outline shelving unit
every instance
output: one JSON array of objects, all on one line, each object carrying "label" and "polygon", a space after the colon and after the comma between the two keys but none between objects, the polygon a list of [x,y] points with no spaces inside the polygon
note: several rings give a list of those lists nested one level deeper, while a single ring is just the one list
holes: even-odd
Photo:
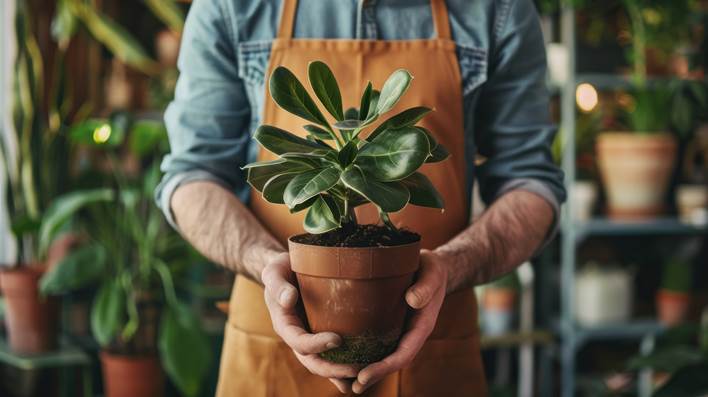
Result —
[{"label": "shelving unit", "polygon": [[[574,198],[570,197],[565,206],[561,222],[561,281],[560,298],[561,308],[560,319],[553,325],[560,337],[561,393],[562,397],[571,397],[575,395],[576,387],[576,360],[578,352],[588,342],[595,340],[635,340],[642,343],[642,354],[648,352],[645,346],[651,346],[655,337],[665,329],[655,320],[633,320],[627,323],[588,328],[577,325],[575,321],[575,277],[577,261],[576,252],[579,245],[586,239],[593,236],[699,236],[705,234],[708,230],[705,226],[690,225],[673,218],[661,218],[645,222],[617,222],[601,218],[580,223],[572,220]],[[554,89],[560,96],[561,124],[564,146],[562,161],[562,167],[566,175],[566,186],[570,195],[572,191],[571,187],[576,179],[575,136],[576,113],[575,92],[577,85],[583,83],[590,83],[599,90],[627,89],[632,82],[625,76],[605,74],[578,74],[576,66],[576,25],[575,10],[567,6],[561,12],[560,25],[561,42],[568,51],[568,79],[562,86]],[[645,395],[649,389],[646,385],[640,385],[640,394]]]}]

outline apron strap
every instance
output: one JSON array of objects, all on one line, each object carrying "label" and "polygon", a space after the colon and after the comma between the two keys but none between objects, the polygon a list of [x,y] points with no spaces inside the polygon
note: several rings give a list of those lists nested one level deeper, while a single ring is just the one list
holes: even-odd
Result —
[{"label": "apron strap", "polygon": [[431,0],[432,14],[437,35],[437,39],[451,39],[451,34],[448,11],[446,5],[445,0]]},{"label": "apron strap", "polygon": [[279,28],[277,38],[284,39],[291,39],[293,36],[294,25],[297,8],[297,0],[282,0],[283,2]]}]

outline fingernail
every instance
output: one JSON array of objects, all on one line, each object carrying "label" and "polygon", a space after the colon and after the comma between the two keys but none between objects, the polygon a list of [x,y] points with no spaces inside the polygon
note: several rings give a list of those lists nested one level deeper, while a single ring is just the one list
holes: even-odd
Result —
[{"label": "fingernail", "polygon": [[329,350],[329,349],[333,349],[339,346],[339,345],[333,342],[328,342],[325,347]]},{"label": "fingernail", "polygon": [[410,290],[408,293],[408,300],[411,305],[412,306],[417,307],[420,303],[420,297],[416,291],[417,290]]}]

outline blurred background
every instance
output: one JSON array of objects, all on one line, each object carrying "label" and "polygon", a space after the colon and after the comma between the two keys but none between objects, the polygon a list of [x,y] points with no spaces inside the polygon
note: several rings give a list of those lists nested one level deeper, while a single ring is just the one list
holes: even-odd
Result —
[{"label": "blurred background", "polygon": [[[0,396],[97,396],[130,382],[168,396],[213,396],[225,317],[217,307],[229,296],[233,276],[196,254],[165,222],[153,202],[153,191],[160,178],[159,162],[169,147],[161,115],[174,94],[181,32],[191,2],[168,0],[0,0],[0,8],[0,220],[0,251],[3,329],[0,339]],[[536,1],[546,41],[552,111],[560,130],[553,147],[554,158],[564,168],[570,200],[564,208],[559,235],[538,257],[504,278],[478,288],[484,361],[493,396],[708,396],[708,87],[704,71],[708,63],[707,38],[708,1],[684,0],[540,0]]]}]

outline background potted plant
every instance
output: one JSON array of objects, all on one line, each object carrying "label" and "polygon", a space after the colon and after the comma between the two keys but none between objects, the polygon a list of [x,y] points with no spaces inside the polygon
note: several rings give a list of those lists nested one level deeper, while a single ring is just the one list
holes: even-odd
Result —
[{"label": "background potted plant", "polygon": [[616,323],[624,323],[630,319],[632,311],[633,283],[633,274],[630,270],[621,267],[604,265],[600,266],[596,263],[589,263],[575,275],[576,290],[575,303],[578,323],[584,326],[593,326]]},{"label": "background potted plant", "polygon": [[[46,248],[56,232],[70,222],[85,239],[84,244],[61,261],[41,279],[41,291],[48,295],[62,294],[91,285],[99,285],[91,310],[91,327],[95,338],[102,348],[101,359],[104,377],[104,387],[107,396],[161,396],[164,388],[161,365],[181,392],[187,396],[196,396],[209,367],[211,348],[197,317],[186,303],[178,297],[175,287],[174,275],[191,264],[188,248],[181,238],[167,227],[159,210],[152,202],[153,193],[160,177],[158,155],[151,156],[165,141],[164,127],[160,122],[145,120],[121,124],[114,120],[89,120],[74,127],[70,133],[73,140],[105,149],[113,176],[110,187],[72,191],[56,199],[40,228],[40,249]],[[127,174],[117,156],[124,143],[141,159],[148,162],[143,178]]]},{"label": "background potted plant", "polygon": [[664,264],[661,286],[656,295],[656,304],[658,317],[661,322],[668,326],[675,326],[684,322],[688,315],[691,302],[691,292],[693,272],[691,264],[675,259]]},{"label": "background potted plant", "polygon": [[485,334],[490,335],[500,335],[509,331],[513,323],[518,293],[520,286],[516,271],[505,275],[484,287],[483,298],[482,327]]},{"label": "background potted plant", "polygon": [[[307,140],[273,126],[264,125],[255,130],[254,139],[267,150],[279,156],[276,160],[247,164],[248,181],[268,202],[284,204],[293,212],[307,210],[303,226],[308,233],[291,237],[289,243],[292,270],[296,273],[309,326],[313,332],[330,331],[342,335],[344,342],[341,347],[323,353],[323,357],[335,362],[364,364],[380,360],[395,349],[402,330],[407,308],[403,297],[419,265],[419,236],[411,231],[396,229],[388,214],[402,209],[408,204],[443,209],[443,200],[425,175],[417,171],[423,164],[444,160],[449,154],[435,140],[429,131],[414,125],[432,109],[421,107],[408,109],[386,120],[365,136],[364,131],[381,116],[391,110],[408,88],[413,77],[405,70],[396,70],[387,80],[379,93],[369,83],[364,91],[359,108],[343,111],[340,90],[330,69],[322,61],[309,64],[309,81],[320,102],[337,121],[332,128],[297,78],[287,68],[277,67],[270,79],[270,95],[280,107],[313,123],[304,127],[309,133]],[[383,226],[358,224],[354,208],[372,202],[378,209]],[[339,258],[346,258],[347,267],[339,269]],[[337,301],[340,305],[323,304]]]}]

